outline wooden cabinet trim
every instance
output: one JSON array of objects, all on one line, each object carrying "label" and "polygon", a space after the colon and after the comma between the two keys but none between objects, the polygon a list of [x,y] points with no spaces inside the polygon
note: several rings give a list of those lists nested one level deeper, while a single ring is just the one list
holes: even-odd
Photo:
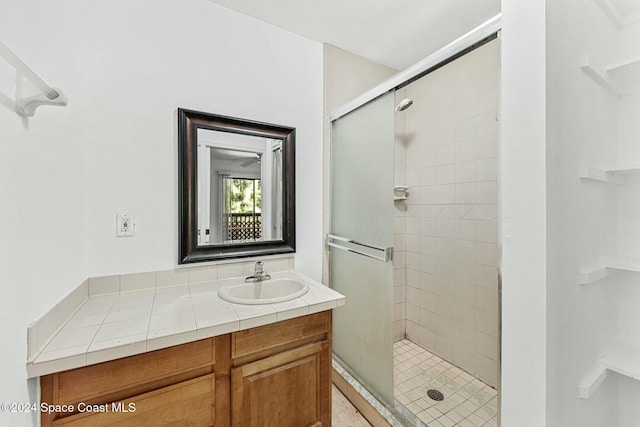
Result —
[{"label": "wooden cabinet trim", "polygon": [[231,394],[230,371],[232,363],[231,358],[231,335],[228,334],[216,337],[217,362],[215,366],[216,380],[215,409],[215,427],[229,427],[231,423],[230,415],[231,409]]}]

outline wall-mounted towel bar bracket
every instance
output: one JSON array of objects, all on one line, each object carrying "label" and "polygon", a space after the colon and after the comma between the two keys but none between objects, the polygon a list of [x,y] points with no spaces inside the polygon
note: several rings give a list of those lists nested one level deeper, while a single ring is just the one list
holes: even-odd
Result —
[{"label": "wall-mounted towel bar bracket", "polygon": [[[17,114],[23,117],[32,117],[35,113],[35,109],[42,105],[52,105],[63,106],[67,104],[67,98],[60,89],[53,88],[47,84],[5,45],[0,41],[0,56],[4,57],[8,63],[12,65],[16,71],[16,89],[15,110]],[[26,79],[43,92],[33,95],[25,95],[25,81]]]},{"label": "wall-mounted towel bar bracket", "polygon": [[384,262],[389,262],[393,260],[393,247],[381,247],[363,243],[347,238],[331,234],[327,234],[326,239],[326,244],[331,247],[347,251]]}]

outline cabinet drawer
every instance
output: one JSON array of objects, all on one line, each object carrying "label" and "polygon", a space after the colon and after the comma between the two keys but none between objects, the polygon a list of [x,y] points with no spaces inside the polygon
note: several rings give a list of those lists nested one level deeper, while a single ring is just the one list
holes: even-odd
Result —
[{"label": "cabinet drawer", "polygon": [[211,374],[205,376],[163,388],[117,402],[105,404],[102,408],[107,408],[106,412],[85,412],[58,419],[52,423],[54,427],[82,427],[105,426],[121,427],[148,426],[160,427],[165,426],[198,427],[214,426],[214,416],[215,376]]},{"label": "cabinet drawer", "polygon": [[[155,382],[152,386],[156,388],[167,385],[166,379],[199,368],[205,368],[205,372],[199,371],[197,375],[212,372],[212,366],[215,362],[215,339],[206,339],[190,343],[99,364],[53,374],[53,381],[55,392],[53,396],[54,404],[73,404],[80,401],[87,402],[93,402],[96,397],[113,395],[118,396],[118,391]],[[149,390],[142,387],[136,394]],[[188,378],[179,378],[183,380]]]},{"label": "cabinet drawer", "polygon": [[232,357],[236,366],[245,362],[270,355],[283,350],[308,343],[329,338],[331,326],[331,311],[323,312],[242,331],[234,332],[232,336]]}]

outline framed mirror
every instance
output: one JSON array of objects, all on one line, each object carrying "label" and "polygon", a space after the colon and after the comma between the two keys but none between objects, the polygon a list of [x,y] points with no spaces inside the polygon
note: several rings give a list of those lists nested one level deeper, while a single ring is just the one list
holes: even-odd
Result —
[{"label": "framed mirror", "polygon": [[179,263],[181,264],[295,252],[295,128],[206,113],[178,108],[179,179]]}]

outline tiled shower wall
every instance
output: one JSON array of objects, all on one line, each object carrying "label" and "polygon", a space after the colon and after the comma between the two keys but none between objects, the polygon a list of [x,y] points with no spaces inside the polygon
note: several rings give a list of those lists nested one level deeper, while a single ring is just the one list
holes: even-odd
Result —
[{"label": "tiled shower wall", "polygon": [[[393,258],[394,270],[394,329],[393,338],[395,342],[406,338],[406,291],[407,287],[406,276],[406,217],[409,206],[408,201],[394,201],[394,254]],[[407,153],[406,116],[405,112],[396,113],[395,130],[395,185],[407,185]],[[396,105],[406,96],[406,92],[403,88],[397,90],[395,95]]]},{"label": "tiled shower wall", "polygon": [[398,102],[404,95],[414,100],[413,106],[397,116],[396,183],[409,185],[409,196],[407,202],[396,202],[396,301],[395,336],[399,339],[403,335],[493,386],[498,383],[498,309],[497,180],[497,43],[492,41],[407,86],[395,96]]}]

